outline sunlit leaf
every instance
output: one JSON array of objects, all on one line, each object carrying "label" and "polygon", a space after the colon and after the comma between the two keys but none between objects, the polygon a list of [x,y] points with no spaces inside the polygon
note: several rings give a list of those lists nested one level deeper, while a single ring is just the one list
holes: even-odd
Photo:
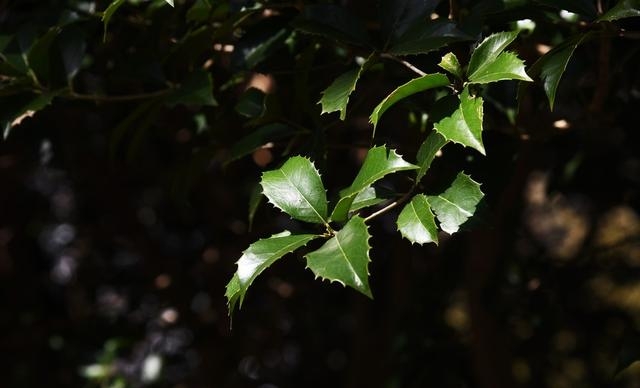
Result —
[{"label": "sunlit leaf", "polygon": [[368,241],[370,237],[364,219],[358,216],[353,216],[346,225],[340,230],[320,248],[306,255],[308,268],[318,277],[331,281],[335,281],[353,288],[367,296],[372,298],[368,280],[369,275],[368,268],[370,247]]},{"label": "sunlit leaf", "polygon": [[608,10],[608,11],[598,18],[598,21],[613,21],[624,18],[635,17],[640,17],[640,0],[620,0],[615,6]]},{"label": "sunlit leaf", "polygon": [[424,54],[432,51],[437,50],[450,43],[474,39],[458,29],[456,24],[452,22],[440,20],[430,21],[419,20],[416,24],[409,29],[393,43],[387,52],[396,55],[407,55]]},{"label": "sunlit leaf", "polygon": [[369,186],[357,194],[352,203],[349,211],[355,211],[384,202],[387,199],[380,195],[379,190],[372,186]]},{"label": "sunlit leaf", "polygon": [[382,114],[393,105],[399,101],[412,95],[426,90],[449,85],[449,79],[444,74],[438,73],[428,74],[412,80],[398,87],[392,92],[381,102],[375,107],[370,117],[370,122],[373,124],[374,128],[373,136],[375,136],[375,129]]},{"label": "sunlit leaf", "polygon": [[400,213],[397,220],[397,227],[402,236],[413,243],[423,244],[433,242],[438,244],[437,228],[435,221],[434,215],[431,210],[427,197],[423,194],[418,194],[406,205]]},{"label": "sunlit leaf", "polygon": [[216,106],[217,102],[213,95],[213,81],[210,73],[200,70],[190,74],[186,80],[175,90],[171,94],[167,96],[166,101],[167,105],[174,106],[179,104],[188,105],[195,105]]},{"label": "sunlit leaf", "polygon": [[460,226],[463,224],[475,213],[476,207],[484,195],[480,189],[480,184],[471,179],[469,176],[461,172],[447,190],[440,195],[427,197],[429,204],[436,215],[440,224],[440,228],[447,233],[452,234],[458,231]]},{"label": "sunlit leaf", "polygon": [[378,180],[389,174],[405,170],[417,169],[419,167],[405,161],[397,154],[395,150],[388,150],[383,146],[379,146],[370,149],[359,172],[353,182],[351,186],[345,189],[340,192],[340,199],[332,212],[331,219],[335,221],[344,221],[352,209],[352,205],[357,195]]},{"label": "sunlit leaf", "polygon": [[444,136],[435,131],[433,131],[425,140],[420,147],[417,154],[417,164],[419,168],[416,173],[416,183],[421,181],[429,168],[437,153],[447,142]]},{"label": "sunlit leaf", "polygon": [[470,78],[472,74],[473,74],[494,62],[499,55],[506,49],[506,47],[516,39],[519,33],[518,31],[513,31],[511,32],[503,32],[495,33],[486,38],[477,46],[473,52],[469,63],[467,72]]},{"label": "sunlit leaf", "polygon": [[318,237],[317,235],[308,234],[292,235],[288,230],[268,238],[259,240],[250,245],[243,253],[237,263],[237,271],[227,286],[225,294],[228,300],[229,314],[232,314],[237,303],[241,307],[247,291],[252,283],[263,271],[285,255],[305,245],[310,241]]},{"label": "sunlit leaf", "polygon": [[462,79],[464,74],[461,66],[457,58],[454,53],[450,52],[442,56],[441,62],[437,65],[455,76],[459,79]]},{"label": "sunlit leaf", "polygon": [[168,3],[170,6],[174,7],[174,0],[165,0],[167,4]]},{"label": "sunlit leaf", "polygon": [[322,114],[327,113],[331,113],[336,111],[340,111],[340,119],[343,120],[346,118],[346,111],[351,93],[355,90],[357,82],[359,78],[368,65],[366,60],[358,69],[351,70],[341,75],[332,82],[331,85],[322,92],[322,96],[319,102],[322,107]]},{"label": "sunlit leaf", "polygon": [[494,34],[484,39],[474,51],[470,60],[468,71],[468,77],[471,83],[486,83],[514,79],[528,81],[532,81],[526,73],[523,61],[517,57],[514,53],[503,51],[507,46],[516,39],[518,35],[518,31],[513,32],[503,32]]},{"label": "sunlit leaf", "polygon": [[475,149],[484,155],[485,151],[482,139],[482,132],[483,128],[482,124],[483,116],[483,101],[481,97],[477,97],[471,96],[466,86],[460,96],[460,104],[458,109],[451,115],[434,124],[435,130],[439,132],[446,140],[455,142]]},{"label": "sunlit leaf", "polygon": [[263,173],[261,183],[264,195],[268,198],[269,202],[295,219],[308,222],[326,224],[327,214],[327,207],[326,192],[318,172],[311,161],[303,157],[297,156],[288,159],[281,168]]},{"label": "sunlit leaf", "polygon": [[292,22],[292,26],[296,29],[305,33],[320,35],[339,42],[349,43],[362,46],[369,46],[369,38],[364,25],[360,19],[350,13],[343,7],[331,4],[316,4],[305,6],[300,15]]}]

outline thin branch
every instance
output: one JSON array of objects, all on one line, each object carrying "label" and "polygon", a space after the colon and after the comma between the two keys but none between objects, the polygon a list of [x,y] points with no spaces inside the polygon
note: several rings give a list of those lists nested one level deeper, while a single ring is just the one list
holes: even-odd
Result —
[{"label": "thin branch", "polygon": [[414,190],[411,190],[407,192],[400,198],[392,202],[386,206],[379,210],[366,217],[364,220],[366,222],[380,215],[385,213],[399,205],[407,201],[408,198],[412,195],[413,191]]},{"label": "thin branch", "polygon": [[380,57],[393,60],[401,64],[420,76],[424,76],[428,74],[424,72],[418,68],[407,61],[399,58],[393,55],[385,53],[381,53]]}]

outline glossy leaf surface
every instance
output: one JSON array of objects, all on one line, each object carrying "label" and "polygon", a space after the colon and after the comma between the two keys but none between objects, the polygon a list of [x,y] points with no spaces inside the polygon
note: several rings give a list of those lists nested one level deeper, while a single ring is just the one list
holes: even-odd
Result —
[{"label": "glossy leaf surface", "polygon": [[351,186],[341,191],[340,195],[340,199],[332,213],[331,219],[335,221],[343,221],[347,218],[349,211],[351,211],[354,200],[359,193],[366,189],[372,184],[386,175],[400,171],[416,169],[419,167],[405,161],[397,154],[395,150],[388,150],[383,145],[370,149],[358,174],[354,180]]},{"label": "glossy leaf surface", "polygon": [[612,21],[624,18],[635,17],[640,17],[640,0],[620,0],[615,6],[610,9],[604,14],[597,19],[600,21],[604,20],[608,21]]},{"label": "glossy leaf surface", "polygon": [[406,205],[400,213],[397,220],[397,227],[402,236],[413,243],[423,244],[433,242],[438,244],[437,228],[434,215],[431,210],[427,196],[423,194],[418,194]]},{"label": "glossy leaf surface", "polygon": [[514,79],[528,81],[532,81],[526,73],[523,61],[517,57],[514,53],[504,51],[507,46],[516,39],[518,35],[518,31],[513,32],[503,32],[494,34],[484,39],[474,51],[470,60],[468,71],[468,78],[471,83],[486,83]]},{"label": "glossy leaf surface", "polygon": [[447,71],[458,78],[458,79],[462,79],[464,74],[463,70],[457,58],[454,53],[450,52],[442,57],[441,61],[438,66]]},{"label": "glossy leaf surface", "polygon": [[230,315],[238,302],[240,307],[248,289],[257,276],[279,259],[285,255],[305,245],[310,241],[318,237],[311,234],[291,235],[290,231],[286,231],[267,238],[256,241],[247,248],[237,262],[237,270],[231,281],[227,286],[226,293]]},{"label": "glossy leaf surface", "polygon": [[349,222],[320,248],[306,255],[308,268],[318,277],[331,281],[335,281],[355,289],[368,297],[372,298],[368,280],[369,273],[368,269],[370,245],[368,241],[370,237],[364,219],[355,215]]},{"label": "glossy leaf surface", "polygon": [[417,163],[419,167],[416,177],[416,182],[420,182],[430,167],[437,153],[447,142],[444,136],[434,130],[425,140],[420,147],[417,153]]},{"label": "glossy leaf surface", "polygon": [[442,194],[435,196],[429,196],[427,199],[438,219],[442,230],[450,234],[457,232],[462,224],[464,224],[475,212],[476,207],[484,195],[480,189],[480,185],[465,174],[460,172],[449,188]]},{"label": "glossy leaf surface", "polygon": [[288,159],[281,168],[263,173],[261,182],[263,193],[272,204],[297,220],[315,223],[326,223],[327,213],[327,207],[326,192],[318,172],[311,161],[303,157],[297,156]]},{"label": "glossy leaf surface", "polygon": [[358,69],[354,69],[342,74],[337,78],[322,92],[322,96],[319,102],[322,107],[322,114],[339,111],[341,120],[346,119],[346,111],[351,93],[355,90],[357,82],[367,65],[366,61]]},{"label": "glossy leaf surface", "polygon": [[471,96],[467,86],[459,96],[460,104],[457,110],[449,117],[443,119],[434,125],[435,130],[441,134],[446,140],[455,142],[475,149],[484,155],[485,151],[482,139],[482,132],[483,128],[482,124],[483,116],[483,99],[480,97],[475,97]]}]

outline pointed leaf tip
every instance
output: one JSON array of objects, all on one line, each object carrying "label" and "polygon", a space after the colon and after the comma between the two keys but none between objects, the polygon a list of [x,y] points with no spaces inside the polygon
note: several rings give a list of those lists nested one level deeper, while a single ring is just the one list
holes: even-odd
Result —
[{"label": "pointed leaf tip", "polygon": [[440,228],[447,233],[452,234],[458,231],[460,226],[463,224],[475,213],[476,207],[484,195],[480,189],[480,184],[476,182],[461,171],[448,189],[440,195],[427,197],[428,202],[436,215],[440,223]]},{"label": "pointed leaf tip", "polygon": [[424,194],[418,194],[406,205],[400,213],[397,220],[397,227],[403,237],[414,243],[423,244],[433,242],[438,245],[437,225],[436,227],[434,214],[432,213],[428,199]]},{"label": "pointed leaf tip", "polygon": [[446,140],[455,142],[475,149],[485,156],[485,150],[482,139],[482,135],[483,127],[482,123],[483,119],[483,99],[480,97],[475,97],[470,95],[468,87],[465,87],[460,96],[460,105],[451,116],[445,118],[434,124],[434,129],[443,136]]}]

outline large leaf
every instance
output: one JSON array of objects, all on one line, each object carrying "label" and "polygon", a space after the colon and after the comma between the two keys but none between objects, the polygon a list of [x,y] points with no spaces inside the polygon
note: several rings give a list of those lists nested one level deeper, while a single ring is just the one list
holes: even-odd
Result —
[{"label": "large leaf", "polygon": [[296,29],[306,33],[324,36],[339,42],[349,43],[364,46],[369,45],[369,39],[364,25],[360,19],[350,13],[343,7],[331,4],[317,4],[306,6],[298,17],[292,22],[292,26]]},{"label": "large leaf", "polygon": [[389,42],[404,34],[417,20],[424,19],[433,11],[441,0],[381,0],[380,7],[383,33],[387,42]]},{"label": "large leaf", "polygon": [[382,146],[378,146],[370,149],[360,170],[353,182],[351,186],[341,191],[339,200],[331,215],[331,219],[335,221],[345,221],[349,212],[353,210],[352,205],[357,195],[378,180],[389,174],[405,170],[417,169],[419,167],[405,161],[393,150],[388,151],[386,147]]},{"label": "large leaf", "polygon": [[340,111],[340,119],[343,120],[346,118],[346,111],[351,93],[355,90],[357,82],[362,73],[368,66],[368,59],[357,69],[351,70],[341,75],[333,81],[331,85],[322,92],[322,96],[319,102],[322,107],[322,114],[327,113],[331,113],[336,111]]},{"label": "large leaf", "polygon": [[263,173],[261,183],[265,195],[273,205],[285,212],[295,219],[308,222],[327,224],[327,206],[326,193],[319,174],[310,160],[303,157],[297,156],[288,159],[281,168]]},{"label": "large leaf", "polygon": [[292,235],[288,230],[268,238],[259,240],[250,245],[243,253],[237,263],[237,271],[227,286],[226,293],[230,315],[234,310],[235,306],[237,302],[241,308],[245,296],[248,289],[257,276],[279,259],[285,255],[305,245],[310,241],[318,237],[317,235],[306,234],[298,235]]},{"label": "large leaf", "polygon": [[429,202],[427,198],[424,194],[418,194],[405,206],[399,215],[397,221],[397,227],[403,237],[414,243],[422,244],[431,242],[438,243],[437,230],[434,215],[431,210]]},{"label": "large leaf", "polygon": [[308,268],[318,277],[331,281],[335,281],[353,288],[371,298],[372,296],[368,281],[369,274],[368,269],[370,247],[368,241],[370,237],[364,219],[358,216],[353,216],[348,223],[321,247],[317,250],[306,254]]},{"label": "large leaf", "polygon": [[607,21],[612,21],[624,18],[635,17],[640,17],[640,0],[620,0],[617,4],[597,19],[600,21],[606,20]]},{"label": "large leaf", "polygon": [[439,133],[434,131],[427,137],[420,147],[417,154],[417,163],[419,167],[416,177],[416,184],[421,181],[429,168],[437,153],[448,141]]},{"label": "large leaf", "polygon": [[201,105],[216,106],[217,102],[213,96],[213,81],[210,73],[200,70],[192,73],[177,89],[167,96],[166,101],[167,105],[174,106],[179,104],[188,105]]},{"label": "large leaf", "polygon": [[300,132],[300,131],[288,126],[277,123],[266,125],[255,130],[235,143],[231,149],[231,155],[226,163],[228,163],[241,158],[254,152],[255,150],[269,142],[286,138]]},{"label": "large leaf", "polygon": [[434,125],[435,130],[439,132],[446,140],[455,142],[475,149],[484,155],[485,151],[482,139],[482,132],[483,128],[482,124],[483,116],[483,98],[471,96],[466,86],[460,96],[460,106],[451,116],[443,119]]},{"label": "large leaf", "polygon": [[449,84],[449,80],[446,75],[439,73],[432,74],[428,74],[412,80],[398,87],[377,105],[370,116],[370,121],[374,127],[373,136],[375,136],[375,131],[378,122],[383,113],[393,105],[399,101],[412,95],[426,90],[445,86]]},{"label": "large leaf", "polygon": [[480,185],[465,174],[460,172],[449,188],[442,194],[435,196],[430,196],[427,198],[440,223],[440,228],[447,233],[452,234],[458,231],[460,226],[468,220],[474,213],[477,205],[484,195],[480,189]]},{"label": "large leaf", "polygon": [[352,203],[349,211],[355,211],[384,202],[388,198],[380,193],[381,189],[371,186],[369,186],[357,194]]},{"label": "large leaf", "polygon": [[576,48],[594,34],[588,33],[567,41],[551,50],[534,63],[529,72],[534,76],[538,75],[543,82],[543,87],[548,98],[551,110],[553,110],[556,93],[562,76]]},{"label": "large leaf", "polygon": [[393,43],[387,52],[397,55],[405,55],[422,54],[437,50],[450,43],[474,39],[457,28],[455,23],[448,21],[440,20],[430,21],[419,20],[416,24],[409,29]]},{"label": "large leaf", "polygon": [[505,32],[493,34],[485,39],[474,51],[470,60],[468,71],[468,77],[471,83],[486,83],[514,79],[528,81],[532,81],[526,73],[523,61],[517,57],[514,53],[502,51],[518,36],[518,32]]}]

